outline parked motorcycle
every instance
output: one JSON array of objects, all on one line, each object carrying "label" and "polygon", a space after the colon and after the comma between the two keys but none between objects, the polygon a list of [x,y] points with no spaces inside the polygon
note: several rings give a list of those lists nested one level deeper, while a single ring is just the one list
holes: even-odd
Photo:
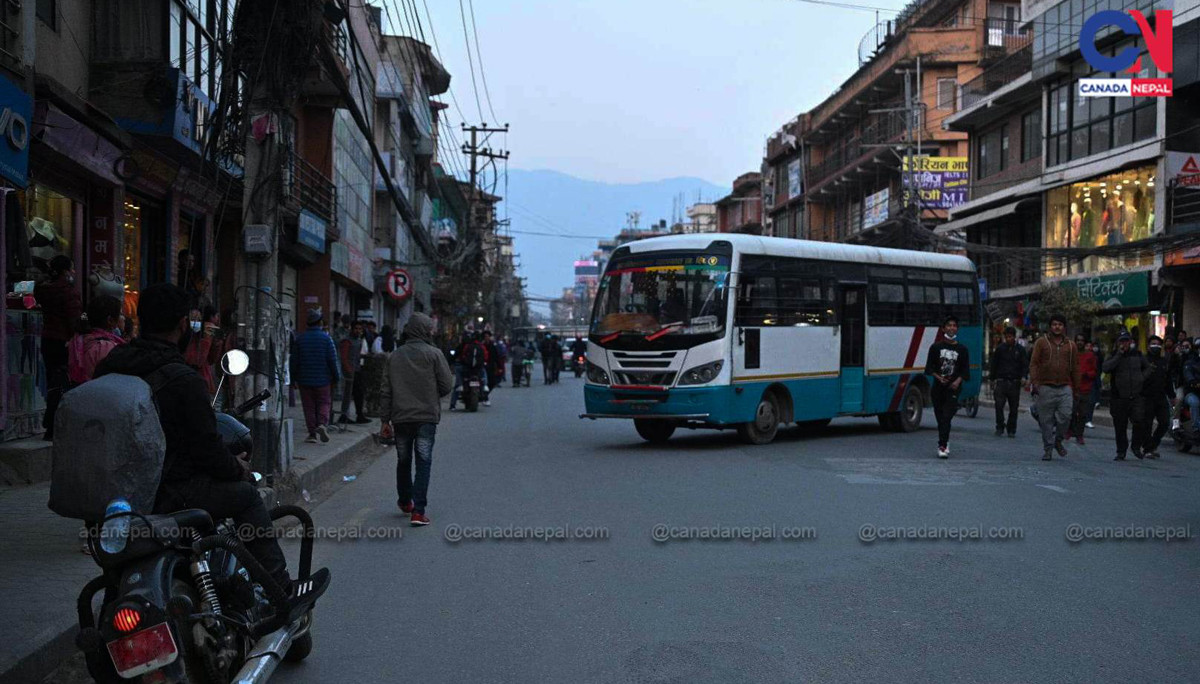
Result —
[{"label": "parked motorcycle", "polygon": [[[111,503],[104,522],[88,527],[88,545],[103,574],[89,582],[78,597],[77,611],[80,630],[75,643],[84,652],[88,670],[95,681],[105,684],[132,680],[168,684],[262,683],[268,679],[281,660],[302,661],[312,650],[312,611],[292,616],[289,597],[241,543],[230,520],[214,521],[205,510],[192,509],[159,515],[133,514],[120,498]],[[270,398],[267,390],[218,417],[218,429],[232,454],[251,450],[250,430],[236,418]],[[307,512],[296,506],[278,506],[271,511],[272,521],[294,516],[303,525],[298,581],[310,578],[313,523]],[[231,377],[245,373],[250,364],[246,353],[233,349],[222,360],[222,369]],[[98,615],[93,612],[93,598],[103,591],[103,600]]]},{"label": "parked motorcycle", "polygon": [[1171,432],[1171,436],[1174,441],[1178,451],[1186,453],[1192,450],[1196,445],[1200,444],[1200,434],[1197,434],[1193,428],[1190,408],[1185,401],[1178,412],[1179,428],[1174,428]]}]

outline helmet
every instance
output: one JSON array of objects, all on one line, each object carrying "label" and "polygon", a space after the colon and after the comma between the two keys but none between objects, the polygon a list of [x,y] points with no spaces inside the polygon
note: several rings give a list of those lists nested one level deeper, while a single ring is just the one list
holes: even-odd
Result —
[{"label": "helmet", "polygon": [[232,415],[221,413],[216,414],[217,429],[224,444],[231,454],[252,453],[253,444],[249,428]]}]

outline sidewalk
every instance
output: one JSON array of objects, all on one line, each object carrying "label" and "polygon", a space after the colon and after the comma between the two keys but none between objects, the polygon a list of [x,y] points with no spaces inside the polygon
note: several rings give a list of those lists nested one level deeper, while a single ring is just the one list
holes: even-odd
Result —
[{"label": "sidewalk", "polygon": [[[75,609],[76,598],[85,583],[101,573],[90,557],[81,552],[81,523],[54,515],[47,507],[49,483],[40,483],[26,486],[0,486],[0,573],[0,595],[7,599],[0,603],[0,684],[37,681],[76,650],[73,642],[77,620]],[[278,491],[264,490],[264,496],[282,502],[305,505],[305,492],[314,505],[342,481],[343,475],[356,473],[381,454],[370,433],[378,431],[379,423],[349,427],[345,432],[331,431],[329,444],[304,444],[303,420],[297,407],[286,411],[287,417],[297,418],[300,426],[292,470],[277,485]]]}]

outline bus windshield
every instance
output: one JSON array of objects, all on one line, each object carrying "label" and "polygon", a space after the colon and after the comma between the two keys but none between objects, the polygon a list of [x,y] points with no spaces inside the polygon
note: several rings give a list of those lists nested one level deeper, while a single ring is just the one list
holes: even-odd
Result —
[{"label": "bus windshield", "polygon": [[652,254],[636,255],[611,263],[599,286],[591,329],[591,339],[599,341],[624,335],[640,336],[651,341],[664,337],[703,336],[709,340],[724,333],[730,257],[698,253],[661,252]]}]

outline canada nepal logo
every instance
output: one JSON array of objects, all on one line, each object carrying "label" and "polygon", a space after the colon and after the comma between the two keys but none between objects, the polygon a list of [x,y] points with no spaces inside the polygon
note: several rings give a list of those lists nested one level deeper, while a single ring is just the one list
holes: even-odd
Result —
[{"label": "canada nepal logo", "polygon": [[[1084,22],[1079,36],[1081,53],[1086,62],[1098,71],[1136,73],[1141,70],[1142,63],[1139,49],[1129,45],[1113,56],[1101,54],[1095,44],[1097,33],[1106,26],[1115,26],[1129,36],[1141,35],[1151,59],[1160,72],[1167,74],[1173,72],[1172,10],[1155,10],[1153,29],[1142,11],[1132,10],[1127,13],[1115,10],[1105,10],[1096,13]],[[1085,78],[1079,80],[1079,95],[1087,97],[1172,96],[1172,82],[1170,78]]]}]

